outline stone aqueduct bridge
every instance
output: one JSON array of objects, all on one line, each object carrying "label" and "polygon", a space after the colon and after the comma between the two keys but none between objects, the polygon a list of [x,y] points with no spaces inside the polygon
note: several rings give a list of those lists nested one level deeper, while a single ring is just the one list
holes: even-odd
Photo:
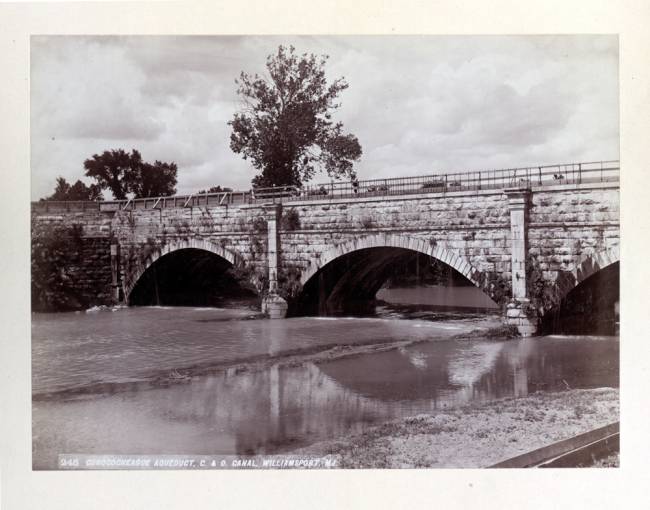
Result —
[{"label": "stone aqueduct bridge", "polygon": [[66,226],[83,225],[84,256],[72,272],[95,303],[129,299],[143,274],[162,257],[183,250],[205,250],[229,262],[264,296],[263,309],[273,316],[283,317],[287,306],[306,299],[329,300],[351,294],[372,298],[387,276],[386,268],[401,254],[419,252],[449,265],[504,306],[506,318],[525,334],[533,333],[537,316],[546,312],[539,296],[531,295],[531,277],[542,282],[548,307],[548,295],[556,303],[573,288],[600,269],[619,261],[619,204],[618,161],[468,174],[345,183],[304,190],[302,195],[233,193],[100,203],[33,203],[32,212],[35,223]]}]

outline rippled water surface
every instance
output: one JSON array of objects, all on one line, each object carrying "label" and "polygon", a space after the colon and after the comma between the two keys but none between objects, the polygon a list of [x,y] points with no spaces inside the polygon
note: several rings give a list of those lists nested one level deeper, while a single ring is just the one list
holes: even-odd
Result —
[{"label": "rippled water surface", "polygon": [[76,314],[37,315],[33,321],[33,392],[36,397],[48,391],[83,387],[97,381],[118,383],[142,378],[152,373],[286,352],[338,343],[343,344],[404,340],[433,340],[393,350],[289,367],[273,364],[264,370],[239,372],[229,368],[210,375],[190,378],[170,386],[112,393],[57,394],[33,401],[33,459],[35,468],[55,468],[57,453],[117,453],[241,454],[282,452],[317,441],[359,431],[387,420],[505,396],[521,396],[533,391],[618,385],[618,339],[614,337],[548,337],[506,341],[453,339],[455,334],[498,322],[480,315],[435,314],[405,321],[396,310],[382,310],[383,318],[305,318],[276,321],[260,319],[243,320],[253,312],[245,310],[139,308]]},{"label": "rippled water surface", "polygon": [[[393,320],[404,315],[399,312],[385,312],[386,318],[298,318],[282,320],[248,319],[256,313],[246,309],[224,309],[169,307],[141,307],[78,313],[32,314],[32,392],[36,394],[82,386],[95,382],[119,382],[135,380],[162,373],[197,366],[204,366],[337,344],[355,344],[409,340],[424,340],[467,332],[480,326],[499,324],[496,316],[468,315],[445,321]],[[433,318],[444,319],[445,315],[438,314]]]}]

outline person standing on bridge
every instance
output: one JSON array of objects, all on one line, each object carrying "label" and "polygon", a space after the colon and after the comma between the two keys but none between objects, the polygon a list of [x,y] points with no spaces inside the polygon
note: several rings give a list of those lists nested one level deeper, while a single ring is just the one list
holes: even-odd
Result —
[{"label": "person standing on bridge", "polygon": [[356,174],[352,176],[352,184],[353,192],[355,195],[358,194],[359,184]]}]

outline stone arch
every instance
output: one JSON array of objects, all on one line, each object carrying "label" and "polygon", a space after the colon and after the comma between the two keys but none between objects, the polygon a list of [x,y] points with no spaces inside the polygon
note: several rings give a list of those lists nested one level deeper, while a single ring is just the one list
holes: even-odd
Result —
[{"label": "stone arch", "polygon": [[400,234],[384,233],[357,238],[337,244],[321,254],[318,264],[313,264],[302,273],[300,281],[302,287],[321,269],[334,260],[353,251],[370,248],[384,248],[388,247],[408,249],[428,255],[447,264],[459,272],[477,287],[482,289],[481,280],[481,273],[467,261],[450,251],[421,239],[406,235]]},{"label": "stone arch", "polygon": [[569,274],[569,278],[561,278],[561,281],[557,281],[558,291],[558,303],[567,296],[567,294],[585,280],[599,271],[615,263],[620,261],[619,247],[615,246],[608,249],[597,252],[582,255],[578,260],[574,269]]},{"label": "stone arch", "polygon": [[242,261],[242,257],[233,251],[224,249],[224,248],[208,240],[194,238],[194,239],[173,240],[160,247],[150,254],[143,262],[139,262],[136,266],[129,274],[125,276],[123,284],[124,298],[127,303],[131,293],[142,276],[149,267],[162,257],[173,252],[184,249],[195,249],[207,251],[216,255],[228,261],[233,265],[236,265]]}]

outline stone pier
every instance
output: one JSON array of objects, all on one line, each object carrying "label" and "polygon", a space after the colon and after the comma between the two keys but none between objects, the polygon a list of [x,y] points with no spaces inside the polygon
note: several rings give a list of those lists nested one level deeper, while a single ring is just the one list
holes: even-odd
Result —
[{"label": "stone pier", "polygon": [[111,295],[113,304],[118,304],[120,300],[119,275],[119,245],[115,243],[111,243],[110,248],[111,281]]},{"label": "stone pier", "polygon": [[537,315],[528,295],[526,270],[527,244],[527,222],[531,191],[527,186],[522,188],[510,188],[503,191],[507,197],[510,221],[511,236],[512,300],[507,304],[506,315],[506,322],[516,326],[522,336],[530,336],[534,334],[537,328]]},{"label": "stone pier", "polygon": [[268,278],[269,285],[268,290],[268,294],[263,298],[262,305],[262,313],[266,313],[270,319],[277,319],[286,317],[288,306],[286,300],[281,297],[278,293],[278,282],[279,256],[280,242],[278,228],[278,224],[281,213],[281,204],[264,205],[264,209],[267,223],[267,256]]}]

